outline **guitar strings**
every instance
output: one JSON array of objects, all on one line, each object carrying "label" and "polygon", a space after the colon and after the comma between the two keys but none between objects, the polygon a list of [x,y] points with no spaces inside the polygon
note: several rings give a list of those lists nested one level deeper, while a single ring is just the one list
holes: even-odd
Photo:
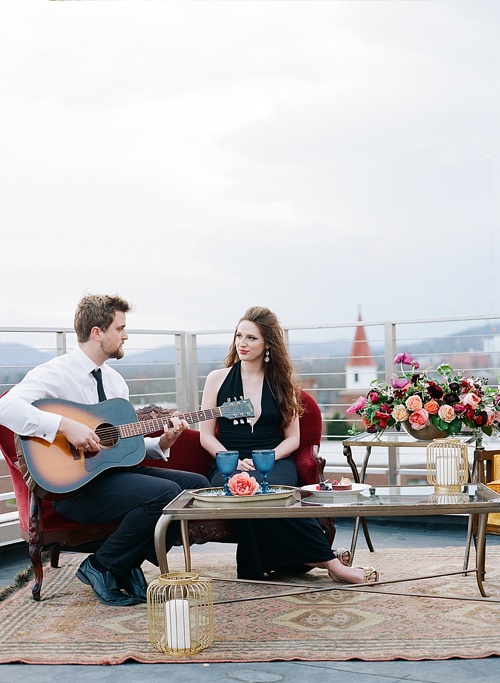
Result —
[{"label": "guitar strings", "polygon": [[[170,418],[167,417],[163,418],[155,418],[142,422],[140,421],[123,425],[112,425],[100,428],[96,427],[96,433],[105,440],[109,439],[113,441],[116,437],[127,437],[150,433],[158,430],[167,424],[170,428],[173,424]],[[190,413],[179,415],[179,419],[184,419],[190,424],[207,419],[214,419],[218,417],[220,413],[220,409],[216,408],[203,411],[194,411]],[[130,428],[131,433],[120,434],[121,428]],[[202,415],[201,420],[193,419]],[[204,417],[209,415],[211,417]]]}]

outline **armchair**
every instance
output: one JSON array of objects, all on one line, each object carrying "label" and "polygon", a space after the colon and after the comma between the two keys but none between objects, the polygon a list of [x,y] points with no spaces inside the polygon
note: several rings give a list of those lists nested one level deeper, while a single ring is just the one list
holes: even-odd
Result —
[{"label": "armchair", "polygon": [[[301,395],[305,410],[300,419],[300,442],[298,450],[293,454],[297,469],[299,486],[318,482],[322,479],[326,460],[318,455],[322,431],[322,418],[318,405],[310,395],[302,390]],[[213,462],[213,458],[201,445],[199,432],[188,428],[177,440],[171,450],[168,463],[158,460],[144,460],[142,465],[157,466],[200,473],[206,476]],[[189,522],[189,544],[202,544],[208,542],[236,542],[235,522],[231,520],[216,520],[212,521],[194,520]],[[333,544],[336,530],[334,520],[330,518],[319,518],[320,523],[326,533],[329,543]],[[165,412],[159,407],[154,405],[138,410],[139,419],[151,419],[159,416]]]}]

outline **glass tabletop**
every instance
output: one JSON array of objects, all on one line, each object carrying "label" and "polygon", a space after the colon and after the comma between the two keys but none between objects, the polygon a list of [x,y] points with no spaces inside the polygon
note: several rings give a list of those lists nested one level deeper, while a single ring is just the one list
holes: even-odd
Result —
[{"label": "glass tabletop", "polygon": [[459,512],[482,512],[486,506],[488,511],[500,509],[500,495],[483,484],[467,484],[457,493],[436,493],[433,486],[368,486],[361,491],[329,492],[313,492],[298,488],[287,500],[276,501],[276,506],[268,507],[269,503],[260,505],[255,501],[247,506],[235,505],[232,509],[219,504],[214,500],[213,504],[204,504],[201,509],[199,502],[189,491],[185,491],[164,508],[164,513],[183,512],[192,517],[195,513],[199,516],[210,516],[219,515],[231,517],[237,511],[250,516],[275,516],[279,514],[278,507],[296,511],[319,507],[328,508],[334,507],[340,510],[353,509],[359,516],[376,514],[377,509],[383,514],[381,508],[397,513],[398,509],[403,513],[416,514],[410,510],[418,507],[423,514],[447,514],[444,509]]},{"label": "glass tabletop", "polygon": [[469,508],[483,504],[500,504],[500,495],[483,484],[468,484],[456,493],[436,493],[433,486],[371,486],[357,494],[343,497],[339,494],[328,494],[321,492],[306,495],[298,489],[297,495],[303,505],[320,505],[329,507],[342,505],[366,509],[385,506],[392,508],[414,506],[435,508],[438,515],[440,506],[465,505]]},{"label": "glass tabletop", "polygon": [[482,503],[497,502],[500,506],[500,495],[483,484],[469,484],[462,487],[458,493],[437,493],[433,486],[373,486],[357,495],[357,501],[352,501],[353,504],[367,506],[389,505],[393,506],[402,505],[440,505],[473,503]]}]

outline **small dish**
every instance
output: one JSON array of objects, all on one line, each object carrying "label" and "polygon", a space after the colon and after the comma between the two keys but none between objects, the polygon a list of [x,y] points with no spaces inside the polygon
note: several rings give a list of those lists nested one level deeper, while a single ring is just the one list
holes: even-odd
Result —
[{"label": "small dish", "polygon": [[348,489],[339,489],[326,491],[317,489],[317,484],[306,485],[301,487],[300,490],[312,494],[316,498],[321,498],[330,499],[334,496],[357,495],[370,488],[371,485],[359,483],[352,483],[352,487]]}]

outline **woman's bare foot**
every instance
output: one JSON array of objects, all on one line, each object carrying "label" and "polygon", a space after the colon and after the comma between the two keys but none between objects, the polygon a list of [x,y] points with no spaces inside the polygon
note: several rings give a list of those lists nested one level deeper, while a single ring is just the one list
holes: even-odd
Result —
[{"label": "woman's bare foot", "polygon": [[347,567],[336,558],[325,562],[317,563],[307,563],[311,566],[327,569],[330,578],[334,581],[357,584],[366,583],[372,583],[378,581],[379,575],[377,571],[372,567]]}]

